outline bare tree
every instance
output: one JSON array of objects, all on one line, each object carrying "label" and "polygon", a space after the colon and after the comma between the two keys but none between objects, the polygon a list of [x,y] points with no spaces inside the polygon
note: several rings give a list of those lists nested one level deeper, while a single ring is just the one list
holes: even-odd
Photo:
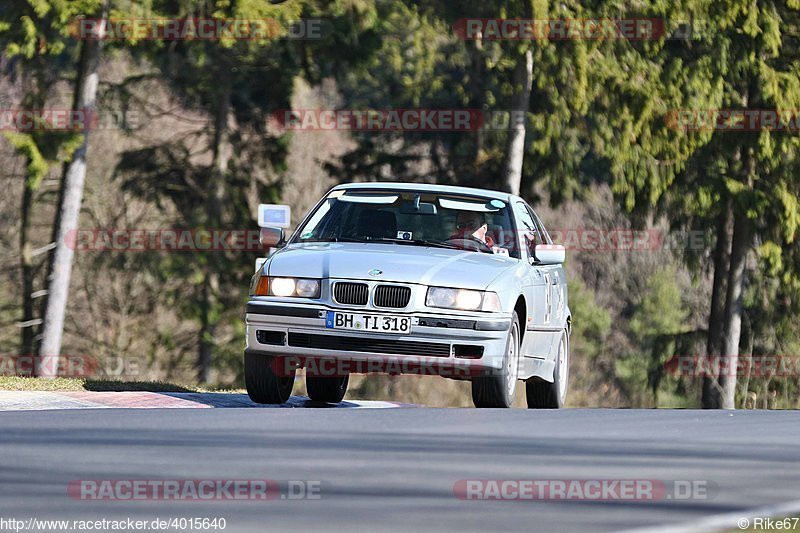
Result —
[{"label": "bare tree", "polygon": [[[77,231],[86,174],[86,165],[90,133],[96,110],[96,99],[98,84],[98,68],[102,43],[102,39],[89,39],[82,42],[78,74],[72,110],[83,114],[83,142],[73,154],[71,161],[66,164],[59,197],[59,205],[54,226],[53,239],[55,246],[51,258],[48,280],[48,292],[43,314],[44,318],[41,343],[39,352],[42,357],[46,356],[56,358],[54,362],[36,370],[38,376],[52,378],[57,376],[57,359],[61,350],[62,338],[74,252],[67,242],[68,235]],[[103,5],[102,20],[107,19],[107,6]]]},{"label": "bare tree", "polygon": [[529,48],[518,60],[513,73],[514,93],[512,97],[511,114],[508,126],[508,137],[503,172],[503,182],[506,190],[514,194],[519,194],[521,182],[525,148],[526,126],[526,120],[532,86],[533,66],[533,57],[532,52]]}]

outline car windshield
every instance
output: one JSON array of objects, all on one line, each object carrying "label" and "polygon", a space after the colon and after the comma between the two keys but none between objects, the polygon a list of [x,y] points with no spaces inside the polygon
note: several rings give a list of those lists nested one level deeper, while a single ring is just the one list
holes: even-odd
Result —
[{"label": "car windshield", "polygon": [[416,246],[432,246],[506,255],[518,257],[514,239],[514,232],[508,206],[504,201],[484,197],[409,191],[346,191],[338,190],[332,192],[318,207],[294,236],[291,243],[330,242],[376,242]]}]

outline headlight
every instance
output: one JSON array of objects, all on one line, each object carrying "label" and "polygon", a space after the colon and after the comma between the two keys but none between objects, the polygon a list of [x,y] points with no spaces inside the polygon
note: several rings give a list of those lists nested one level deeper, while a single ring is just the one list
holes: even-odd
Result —
[{"label": "headlight", "polygon": [[320,291],[320,284],[319,280],[311,279],[297,279],[295,285],[295,292],[297,296],[308,298],[318,298]]},{"label": "headlight", "polygon": [[438,287],[429,287],[426,298],[426,306],[431,307],[455,309],[468,310],[493,311],[497,312],[501,311],[499,298],[496,293],[464,289],[457,289]]},{"label": "headlight", "polygon": [[285,297],[293,296],[295,292],[296,284],[295,280],[292,278],[272,278],[270,286],[272,294],[276,296]]},{"label": "headlight", "polygon": [[282,277],[273,277],[261,276],[256,283],[253,295],[260,296],[295,297],[314,298],[320,298],[320,280]]}]

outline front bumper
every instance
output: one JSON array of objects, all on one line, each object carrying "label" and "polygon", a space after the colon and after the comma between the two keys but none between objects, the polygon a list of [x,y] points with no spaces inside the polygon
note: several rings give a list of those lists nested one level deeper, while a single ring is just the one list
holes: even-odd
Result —
[{"label": "front bumper", "polygon": [[[356,367],[363,371],[397,373],[415,372],[416,368],[447,377],[473,376],[482,371],[498,370],[502,368],[511,316],[499,313],[474,313],[444,314],[421,312],[396,312],[320,304],[292,303],[251,300],[246,309],[246,348],[249,353],[365,363]],[[339,330],[326,328],[326,311],[336,311],[357,313],[412,316],[412,328],[410,334],[392,334]]]}]

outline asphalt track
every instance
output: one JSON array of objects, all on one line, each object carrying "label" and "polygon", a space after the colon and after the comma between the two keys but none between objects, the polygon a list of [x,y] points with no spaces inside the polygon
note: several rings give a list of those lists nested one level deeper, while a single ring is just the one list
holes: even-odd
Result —
[{"label": "asphalt track", "polygon": [[[78,406],[19,411],[0,395],[0,436],[0,518],[78,520],[147,520],[186,517],[226,518],[226,531],[462,531],[668,531],[736,530],[736,518],[800,511],[800,413],[767,411],[565,410],[555,411],[406,408],[370,409],[353,401],[338,408],[324,408],[295,397],[291,408],[250,408],[245,401],[219,400],[215,394],[190,399],[211,408],[193,409],[153,407],[148,409]],[[650,499],[478,501],[459,498],[459,480],[649,480],[668,488],[689,482],[703,489],[688,495],[668,491]],[[252,501],[217,500],[211,501],[117,501],[82,499],[66,489],[77,480],[275,480],[281,488],[273,499]],[[304,481],[320,498],[291,500],[288,487]]]}]

